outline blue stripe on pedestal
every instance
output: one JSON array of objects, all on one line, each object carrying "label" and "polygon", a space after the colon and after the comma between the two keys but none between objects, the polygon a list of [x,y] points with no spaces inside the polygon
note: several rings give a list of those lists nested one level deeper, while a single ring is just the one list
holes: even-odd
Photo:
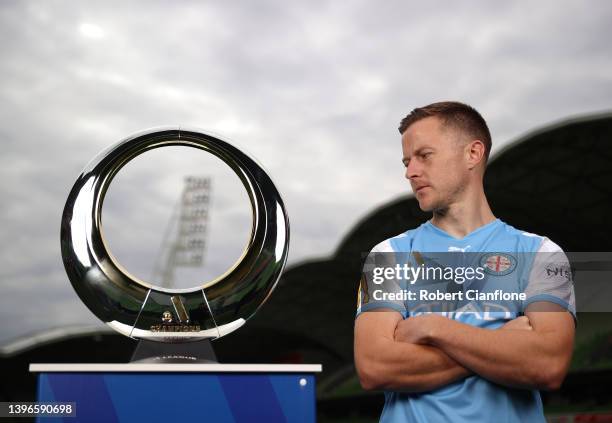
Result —
[{"label": "blue stripe on pedestal", "polygon": [[[49,383],[49,379],[46,374],[42,374],[38,377],[37,396],[38,401],[42,401],[53,402],[57,401],[55,398],[53,391]],[[64,422],[63,418],[53,418],[37,417],[35,422]]]},{"label": "blue stripe on pedestal", "polygon": [[233,422],[234,420],[217,377],[210,375],[203,376],[196,374],[164,374],[162,378],[157,374],[112,374],[105,376],[106,383],[110,392],[117,411],[123,422],[134,422],[139,421],[167,423],[181,421],[200,422]]},{"label": "blue stripe on pedestal", "polygon": [[287,421],[270,380],[268,376],[253,377],[253,375],[237,375],[224,375],[220,378],[220,382],[223,389],[236,423],[244,423],[256,421],[271,423],[281,422],[284,423]]},{"label": "blue stripe on pedestal", "polygon": [[[49,385],[51,389],[55,401],[62,402],[76,402],[76,418],[67,418],[63,421],[78,422],[97,422],[114,423],[119,421],[112,401],[106,386],[101,376],[88,374],[76,374],[72,373],[68,374],[59,373],[47,375]],[[50,401],[46,397],[38,401]],[[40,421],[51,421],[51,419],[45,418]]]},{"label": "blue stripe on pedestal", "polygon": [[[311,375],[306,375],[292,374],[290,375],[278,375],[270,376],[270,380],[287,421],[292,423],[296,422],[303,423],[316,423],[315,399],[315,378]],[[306,382],[304,386],[299,384],[302,379]]]}]

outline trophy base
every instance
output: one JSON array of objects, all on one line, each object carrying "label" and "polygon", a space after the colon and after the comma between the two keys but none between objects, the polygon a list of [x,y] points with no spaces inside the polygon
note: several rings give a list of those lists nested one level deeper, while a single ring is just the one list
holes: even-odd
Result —
[{"label": "trophy base", "polygon": [[154,341],[140,340],[131,358],[130,362],[147,363],[214,363],[218,362],[211,343],[210,339],[183,343],[162,343]]}]

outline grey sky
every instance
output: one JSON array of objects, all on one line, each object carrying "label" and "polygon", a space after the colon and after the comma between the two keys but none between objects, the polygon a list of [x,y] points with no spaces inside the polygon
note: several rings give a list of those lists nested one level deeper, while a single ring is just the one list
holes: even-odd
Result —
[{"label": "grey sky", "polygon": [[[59,250],[59,223],[66,196],[80,171],[99,151],[140,129],[162,125],[186,125],[211,130],[243,146],[267,168],[285,199],[292,225],[290,263],[329,254],[358,219],[379,205],[409,191],[401,163],[397,123],[413,107],[444,99],[458,99],[476,106],[490,124],[495,150],[529,130],[566,117],[612,109],[611,5],[608,1],[468,2],[437,1],[420,4],[401,1],[379,2],[168,2],[31,2],[5,1],[0,3],[0,144],[0,232],[4,246],[0,250],[0,282],[2,286],[0,320],[15,322],[0,329],[0,341],[53,325],[96,321],[74,294],[63,270]],[[218,219],[219,230],[233,237],[231,220]],[[144,196],[149,188],[144,177],[138,184]],[[217,187],[218,202],[229,201]],[[127,234],[116,243],[134,242]],[[163,169],[152,165],[149,171],[163,173]]]}]

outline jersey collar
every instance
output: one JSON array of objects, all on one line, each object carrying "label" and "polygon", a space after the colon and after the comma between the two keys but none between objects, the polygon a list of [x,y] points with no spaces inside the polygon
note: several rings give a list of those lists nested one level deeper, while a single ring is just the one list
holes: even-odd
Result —
[{"label": "jersey collar", "polygon": [[490,230],[494,228],[501,223],[501,219],[497,218],[495,220],[477,228],[462,238],[457,238],[452,236],[445,231],[440,228],[436,226],[429,220],[424,225],[429,229],[445,237],[457,242],[464,241],[472,237]]}]

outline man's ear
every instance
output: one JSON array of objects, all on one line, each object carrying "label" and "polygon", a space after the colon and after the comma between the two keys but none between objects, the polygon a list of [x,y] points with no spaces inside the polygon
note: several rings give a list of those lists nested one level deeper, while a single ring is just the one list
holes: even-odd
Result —
[{"label": "man's ear", "polygon": [[472,140],[466,144],[465,151],[468,167],[471,170],[477,166],[484,161],[485,157],[485,147],[483,142],[479,140]]}]

